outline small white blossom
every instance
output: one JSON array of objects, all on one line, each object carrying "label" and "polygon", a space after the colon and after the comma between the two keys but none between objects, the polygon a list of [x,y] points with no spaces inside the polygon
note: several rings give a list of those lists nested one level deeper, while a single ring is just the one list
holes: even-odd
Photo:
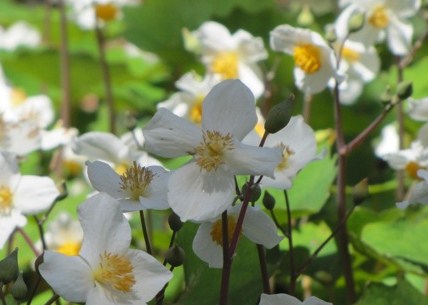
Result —
[{"label": "small white blossom", "polygon": [[274,294],[270,295],[262,293],[259,305],[286,305],[284,304],[291,305],[334,305],[331,303],[329,303],[322,300],[316,297],[312,296],[309,297],[302,302],[295,297],[287,294]]}]

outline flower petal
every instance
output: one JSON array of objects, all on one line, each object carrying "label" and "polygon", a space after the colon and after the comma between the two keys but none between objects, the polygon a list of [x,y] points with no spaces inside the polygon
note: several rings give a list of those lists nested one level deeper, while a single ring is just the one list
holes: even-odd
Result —
[{"label": "flower petal", "polygon": [[172,277],[172,273],[169,271],[152,256],[142,251],[130,249],[127,253],[131,261],[133,267],[133,271],[136,281],[135,285],[133,286],[133,290],[143,302],[149,302],[163,287]]},{"label": "flower petal", "polygon": [[128,250],[131,239],[131,230],[129,224],[123,215],[120,210],[119,202],[115,199],[104,193],[100,193],[89,198],[79,206],[78,212],[79,218],[84,234],[80,255],[88,261],[92,266],[98,263],[99,258],[99,254],[105,251],[113,253],[118,253]]},{"label": "flower petal", "polygon": [[411,44],[413,33],[413,29],[412,25],[401,20],[395,15],[391,14],[390,17],[391,18],[390,23],[387,29],[387,40],[388,46],[391,51],[394,55],[405,55],[409,52]]},{"label": "flower petal", "polygon": [[10,215],[8,216],[1,216],[0,214],[0,249],[2,249],[4,245],[9,238],[11,234],[12,234],[16,227],[22,227],[26,225],[27,221],[26,217],[24,216],[19,212],[15,210],[12,210]]},{"label": "flower petal", "polygon": [[175,115],[170,111],[164,108],[160,108],[143,130],[145,141],[145,148],[152,153],[162,157],[172,158],[188,154],[189,152],[193,151],[194,147],[198,145],[202,138],[202,134],[199,128],[186,120]]},{"label": "flower petal", "polygon": [[124,144],[114,135],[109,133],[101,132],[89,132],[79,137],[73,141],[72,146],[74,152],[79,155],[84,155],[92,159],[97,159],[107,161],[114,163],[119,163],[118,155],[122,148]]},{"label": "flower petal", "polygon": [[226,80],[213,87],[206,97],[203,103],[203,109],[202,126],[203,130],[217,131],[224,135],[230,133],[240,140],[242,140],[254,127],[257,121],[254,96],[248,88],[239,80]]},{"label": "flower petal", "polygon": [[104,192],[117,199],[124,198],[124,195],[120,188],[120,177],[106,162],[96,161],[92,162],[88,161],[86,163],[87,167],[87,171],[88,177],[93,187],[100,192]]},{"label": "flower petal", "polygon": [[25,214],[35,214],[43,211],[49,208],[60,193],[55,185],[54,181],[48,177],[42,177],[26,175],[21,177],[19,183],[13,194],[14,206]]},{"label": "flower petal", "polygon": [[284,304],[291,305],[302,305],[302,302],[295,297],[290,295],[284,294],[279,294],[269,295],[262,293],[259,305],[280,305]]},{"label": "flower petal", "polygon": [[50,251],[46,251],[43,256],[43,263],[39,266],[39,270],[42,276],[58,295],[71,302],[77,302],[82,303],[86,301],[88,293],[94,285],[90,268],[86,262],[79,256],[68,256],[58,253]]},{"label": "flower petal", "polygon": [[233,176],[220,173],[203,173],[199,167],[194,162],[190,162],[171,174],[168,185],[169,190],[168,194],[168,198],[171,207],[177,215],[179,215],[183,222],[190,219],[197,221],[201,221],[214,218],[219,215],[231,205],[234,197],[234,181]]},{"label": "flower petal", "polygon": [[202,260],[208,264],[210,268],[223,268],[223,251],[221,246],[214,242],[211,236],[211,232],[213,223],[211,222],[205,222],[200,225],[197,231],[192,244],[192,248],[195,254]]}]

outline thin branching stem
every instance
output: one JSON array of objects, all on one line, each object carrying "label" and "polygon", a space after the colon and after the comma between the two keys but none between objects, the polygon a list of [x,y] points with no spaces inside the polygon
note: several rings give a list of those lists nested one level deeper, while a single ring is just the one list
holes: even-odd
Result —
[{"label": "thin branching stem", "polygon": [[222,213],[222,241],[223,261],[222,276],[220,289],[220,293],[219,304],[222,305],[227,305],[228,300],[229,284],[230,276],[232,261],[232,257],[230,256],[229,239],[229,233],[228,218],[227,211]]},{"label": "thin branching stem", "polygon": [[269,281],[269,277],[267,268],[266,255],[266,251],[263,245],[259,244],[256,245],[258,254],[260,268],[262,281],[263,288],[263,292],[267,294],[271,293]]},{"label": "thin branching stem", "polygon": [[144,211],[142,210],[138,213],[140,214],[140,218],[142,229],[146,247],[146,252],[151,255],[152,255],[152,251],[151,244],[148,232],[147,225],[145,220]]},{"label": "thin branching stem", "polygon": [[284,197],[286,206],[287,216],[287,231],[289,248],[289,252],[290,274],[290,285],[289,289],[290,289],[289,293],[290,295],[294,295],[295,294],[296,282],[297,278],[295,272],[294,248],[293,244],[292,225],[292,221],[290,204],[288,194],[286,190],[284,190]]}]

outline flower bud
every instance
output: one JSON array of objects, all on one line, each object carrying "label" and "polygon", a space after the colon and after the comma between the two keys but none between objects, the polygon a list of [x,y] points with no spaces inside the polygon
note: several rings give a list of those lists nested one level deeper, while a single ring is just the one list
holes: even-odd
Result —
[{"label": "flower bud", "polygon": [[365,17],[364,13],[359,12],[354,14],[349,18],[348,23],[348,29],[349,33],[354,33],[360,30],[361,30],[364,25],[365,21]]},{"label": "flower bud", "polygon": [[18,250],[16,247],[15,250],[8,255],[7,257],[0,261],[0,282],[7,283],[14,281],[17,279],[19,272],[17,257]]},{"label": "flower bud", "polygon": [[175,244],[175,245],[168,249],[168,250],[166,253],[165,258],[166,262],[170,264],[173,267],[177,267],[183,264],[185,258],[185,254],[183,249],[179,246]]},{"label": "flower bud", "polygon": [[267,115],[264,126],[265,131],[269,133],[275,133],[286,127],[290,120],[292,115],[295,97],[293,94],[290,94],[286,100],[277,104],[271,108]]},{"label": "flower bud", "polygon": [[[257,185],[252,185],[251,189],[251,193],[249,201],[250,202],[254,203],[255,202],[260,198],[261,194],[261,190],[259,186]],[[248,183],[245,183],[242,188],[241,191],[244,197],[249,190],[248,187]]]},{"label": "flower bud", "polygon": [[183,225],[183,223],[180,219],[178,215],[173,212],[169,215],[168,219],[168,223],[172,231],[176,232],[180,230]]},{"label": "flower bud", "polygon": [[391,88],[388,86],[387,86],[382,94],[381,94],[379,98],[383,105],[389,105],[391,102],[393,98],[393,93],[392,95]]},{"label": "flower bud", "polygon": [[337,38],[337,35],[335,30],[334,27],[329,27],[331,28],[328,28],[325,34],[325,38],[329,43],[333,43],[336,42]]},{"label": "flower bud", "polygon": [[311,11],[309,6],[308,5],[304,5],[302,8],[302,9],[297,18],[297,23],[301,26],[306,27],[311,25],[314,21],[314,17],[312,12]]},{"label": "flower bud", "polygon": [[267,191],[265,191],[264,194],[262,201],[265,208],[269,210],[273,210],[275,206],[275,200],[273,196]]},{"label": "flower bud", "polygon": [[11,293],[15,300],[20,301],[21,301],[25,300],[27,295],[28,289],[26,283],[25,283],[21,272],[19,274],[11,289]]},{"label": "flower bud", "polygon": [[412,82],[410,81],[403,81],[398,84],[397,91],[397,96],[402,100],[409,98],[412,94],[413,93],[413,89]]},{"label": "flower bud", "polygon": [[352,194],[352,199],[355,205],[359,205],[365,201],[368,197],[369,196],[368,185],[368,179],[366,178],[359,182],[353,187]]}]

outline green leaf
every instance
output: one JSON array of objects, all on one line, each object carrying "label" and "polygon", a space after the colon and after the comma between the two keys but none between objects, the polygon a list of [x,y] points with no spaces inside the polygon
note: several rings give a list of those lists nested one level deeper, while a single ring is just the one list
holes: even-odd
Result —
[{"label": "green leaf", "polygon": [[411,305],[428,305],[428,299],[412,286],[408,282],[401,280],[396,285],[392,286],[388,286],[381,284],[376,283],[368,286],[365,290],[362,297],[355,305],[404,305],[402,304]]}]

